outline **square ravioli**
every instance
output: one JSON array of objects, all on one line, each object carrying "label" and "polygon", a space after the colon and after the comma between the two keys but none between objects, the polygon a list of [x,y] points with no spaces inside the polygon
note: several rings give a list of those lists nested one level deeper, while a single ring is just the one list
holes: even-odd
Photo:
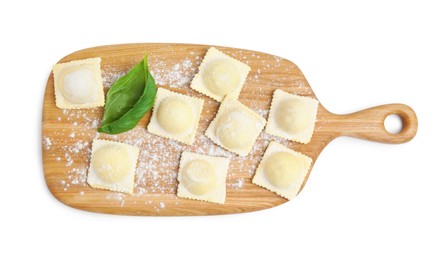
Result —
[{"label": "square ravioli", "polygon": [[227,96],[231,99],[237,99],[240,93],[247,76],[251,68],[238,60],[225,54],[214,47],[211,47],[207,52],[199,68],[199,72],[194,77],[191,84],[191,88],[214,99],[219,102],[223,101]]},{"label": "square ravioli", "polygon": [[91,108],[104,106],[105,98],[104,93],[100,65],[102,59],[98,57],[80,60],[76,60],[64,63],[55,64],[53,67],[54,85],[55,91],[56,107],[64,109],[72,109]]},{"label": "square ravioli", "polygon": [[228,158],[217,157],[188,152],[183,152],[181,157],[179,171],[177,178],[179,182],[177,193],[178,197],[211,202],[221,204],[225,203],[226,193],[226,178],[230,161]]},{"label": "square ravioli", "polygon": [[190,145],[194,142],[198,125],[202,111],[204,101],[198,98],[192,97],[177,93],[171,91],[160,87],[157,91],[153,112],[147,128],[149,132],[159,136],[171,139]]},{"label": "square ravioli", "polygon": [[255,184],[274,192],[283,197],[289,200],[293,199],[297,195],[310,168],[312,162],[312,158],[288,148],[276,142],[272,141],[268,146],[258,167],[252,181]]},{"label": "square ravioli", "polygon": [[279,89],[276,89],[274,93],[265,132],[269,134],[305,144],[309,143],[313,134],[316,120],[318,106],[319,102],[315,99],[308,97],[293,95]]},{"label": "square ravioli", "polygon": [[256,113],[238,101],[237,100],[225,99],[221,104],[214,120],[210,124],[205,133],[205,135],[213,141],[213,142],[229,151],[237,154],[241,156],[247,156],[250,152],[256,140],[260,134],[266,123],[266,120],[260,115]]},{"label": "square ravioli", "polygon": [[91,161],[88,172],[87,181],[90,186],[94,188],[99,188],[108,190],[133,194],[136,167],[139,154],[139,149],[135,146],[113,141],[94,139],[92,144]]}]

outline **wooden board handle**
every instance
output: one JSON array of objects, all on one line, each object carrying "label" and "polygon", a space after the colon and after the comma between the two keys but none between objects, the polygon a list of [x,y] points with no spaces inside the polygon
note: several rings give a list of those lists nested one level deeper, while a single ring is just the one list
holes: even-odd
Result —
[{"label": "wooden board handle", "polygon": [[[350,114],[340,115],[332,114],[330,119],[335,125],[337,131],[336,136],[349,136],[378,142],[395,144],[404,143],[410,141],[416,134],[418,126],[418,122],[417,117],[413,109],[406,105],[402,104],[388,104],[370,108]],[[387,131],[384,124],[386,117],[394,114],[399,116],[402,122],[402,128],[400,132],[396,134],[393,134]]]}]

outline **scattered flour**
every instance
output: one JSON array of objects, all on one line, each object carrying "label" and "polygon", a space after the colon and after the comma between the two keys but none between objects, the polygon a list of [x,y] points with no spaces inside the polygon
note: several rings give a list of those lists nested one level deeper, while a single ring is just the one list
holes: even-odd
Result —
[{"label": "scattered flour", "polygon": [[119,72],[119,71],[120,70],[115,67],[110,67],[110,66],[103,69],[102,70],[102,74],[103,84],[106,89],[110,88],[115,81],[127,73],[128,72],[124,71]]},{"label": "scattered flour", "polygon": [[121,207],[124,206],[125,202],[126,195],[122,193],[116,192],[118,193],[109,193],[106,195],[106,199],[108,200],[117,201]]},{"label": "scattered flour", "polygon": [[149,64],[151,73],[153,76],[157,85],[160,86],[167,86],[173,88],[184,89],[188,89],[190,83],[194,76],[197,72],[197,68],[201,61],[196,59],[193,61],[187,58],[178,63],[173,64],[173,62],[162,60],[155,60],[150,57]]},{"label": "scattered flour", "polygon": [[51,139],[49,137],[45,136],[43,138],[43,145],[46,150],[49,150],[52,144]]}]

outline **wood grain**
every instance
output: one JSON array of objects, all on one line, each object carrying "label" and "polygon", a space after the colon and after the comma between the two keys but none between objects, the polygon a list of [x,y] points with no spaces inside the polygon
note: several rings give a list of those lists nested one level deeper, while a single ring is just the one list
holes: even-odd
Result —
[{"label": "wood grain", "polygon": [[[155,215],[159,216],[182,215],[200,215],[223,214],[247,212],[265,209],[280,205],[288,201],[275,194],[251,183],[252,175],[269,141],[273,138],[264,134],[257,140],[256,149],[246,158],[233,156],[227,181],[227,196],[226,203],[222,205],[178,198],[175,194],[177,182],[173,180],[177,170],[177,161],[183,150],[197,151],[205,145],[204,132],[217,110],[219,103],[190,89],[189,83],[206,51],[211,46],[183,44],[126,44],[120,45],[103,46],[80,50],[64,57],[59,62],[95,57],[102,57],[102,71],[106,85],[111,83],[121,73],[125,73],[148,52],[151,71],[155,74],[158,87],[164,87],[177,92],[206,99],[198,130],[196,141],[193,146],[177,145],[149,134],[145,130],[149,120],[150,112],[143,118],[132,134],[124,134],[113,136],[97,133],[95,124],[100,122],[103,112],[102,108],[75,111],[61,110],[55,106],[53,79],[52,73],[48,78],[44,100],[42,118],[42,152],[45,180],[50,191],[59,201],[71,207],[94,212],[129,215]],[[311,142],[305,145],[279,139],[278,141],[311,157],[315,162],[324,147],[335,138],[345,135],[385,143],[403,143],[413,139],[417,130],[417,117],[411,108],[402,104],[383,105],[346,115],[339,115],[331,113],[320,104],[314,133]],[[161,153],[163,145],[168,144],[165,155],[172,163],[157,161],[156,165],[145,165],[140,169],[143,183],[135,188],[135,195],[125,195],[89,187],[85,181],[91,143],[96,136],[105,139],[124,141],[136,136],[141,142],[139,146],[144,157],[158,145]],[[252,68],[238,100],[260,113],[266,118],[273,91],[278,88],[288,92],[316,98],[310,86],[302,73],[294,63],[276,56],[253,51],[224,47],[217,47],[222,51],[248,64]],[[403,122],[403,130],[397,134],[391,134],[384,128],[384,119],[391,114],[398,114]],[[157,183],[155,177],[166,179],[168,174],[172,174],[168,181]],[[180,67],[182,72],[187,75],[179,75]],[[146,169],[157,169],[152,172]],[[304,183],[308,180],[309,173]]]}]

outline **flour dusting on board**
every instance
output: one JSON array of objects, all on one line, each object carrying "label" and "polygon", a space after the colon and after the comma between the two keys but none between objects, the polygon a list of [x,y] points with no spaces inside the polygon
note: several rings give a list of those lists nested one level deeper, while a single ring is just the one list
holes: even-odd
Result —
[{"label": "flour dusting on board", "polygon": [[49,150],[52,144],[51,140],[50,138],[45,136],[43,139],[43,145],[46,150]]},{"label": "flour dusting on board", "polygon": [[102,70],[102,74],[103,86],[106,88],[110,88],[116,80],[123,76],[128,72],[124,71],[118,71],[120,70],[113,67],[107,67],[103,69]]},{"label": "flour dusting on board", "polygon": [[[61,168],[66,168],[65,177],[58,181],[60,186],[64,191],[76,191],[80,197],[85,197],[90,189],[86,181],[90,160],[92,140],[97,138],[122,142],[139,147],[140,151],[137,164],[134,195],[127,195],[122,193],[107,191],[105,197],[108,202],[113,203],[122,207],[127,203],[138,203],[133,199],[143,196],[155,196],[162,194],[174,200],[176,205],[182,202],[176,195],[178,182],[177,177],[179,162],[182,151],[187,151],[214,156],[231,158],[227,180],[227,190],[238,191],[243,190],[245,184],[250,181],[267,146],[271,140],[289,144],[284,140],[274,137],[262,132],[256,142],[250,154],[246,157],[238,156],[227,151],[214,143],[203,134],[213,118],[206,118],[202,117],[197,132],[195,143],[191,146],[151,134],[146,129],[146,125],[140,123],[133,130],[117,135],[110,135],[96,131],[101,124],[103,108],[94,109],[62,110],[52,119],[55,124],[64,124],[50,135],[43,136],[43,149],[52,157],[48,158],[57,164]],[[150,70],[158,87],[182,90],[186,95],[204,98],[204,112],[208,114],[215,114],[220,104],[194,91],[189,87],[190,83],[197,71],[203,57],[191,51],[185,59],[177,61],[169,61],[150,56],[149,61]],[[245,63],[252,64],[259,62],[246,80],[246,84],[256,85],[255,87],[242,91],[242,95],[254,95],[259,98],[270,99],[271,93],[263,93],[262,88],[265,84],[277,87],[288,84],[286,78],[269,80],[262,75],[274,66],[263,64],[260,54],[235,53],[234,57]],[[106,65],[102,70],[103,84],[107,90],[117,79],[125,75],[128,71],[120,71],[118,67],[113,67]],[[246,105],[266,119],[270,109],[256,101]],[[167,203],[150,199],[144,203],[151,205],[156,212],[162,211],[169,207]],[[290,83],[304,89],[304,81]],[[282,60],[277,57],[275,66],[281,66]]]},{"label": "flour dusting on board", "polygon": [[197,72],[197,69],[202,59],[196,55],[193,61],[187,58],[177,63],[173,64],[173,62],[162,60],[156,60],[151,57],[149,59],[149,65],[151,73],[155,79],[155,83],[159,86],[168,86],[172,88],[182,88],[187,89],[190,83],[194,76]]}]

